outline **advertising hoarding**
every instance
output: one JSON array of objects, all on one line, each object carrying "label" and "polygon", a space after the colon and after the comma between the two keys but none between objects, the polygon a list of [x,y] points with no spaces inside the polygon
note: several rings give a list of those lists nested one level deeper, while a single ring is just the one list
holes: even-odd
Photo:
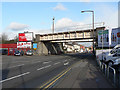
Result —
[{"label": "advertising hoarding", "polygon": [[17,48],[31,48],[31,44],[32,46],[31,42],[17,42]]},{"label": "advertising hoarding", "polygon": [[119,29],[112,29],[111,38],[111,47],[113,47],[117,45],[118,43],[119,37],[117,35]]},{"label": "advertising hoarding", "polygon": [[98,32],[98,47],[102,47],[102,45],[105,47],[109,47],[109,46],[111,42],[110,41],[110,30],[101,30],[99,31]]},{"label": "advertising hoarding", "polygon": [[27,32],[29,33],[19,33],[19,41],[32,41],[33,39],[33,33],[31,32]]},{"label": "advertising hoarding", "polygon": [[114,28],[116,29],[112,29],[102,30],[98,31],[98,47],[102,47],[103,44],[103,47],[113,47],[117,45],[118,44],[120,44],[120,28]]}]

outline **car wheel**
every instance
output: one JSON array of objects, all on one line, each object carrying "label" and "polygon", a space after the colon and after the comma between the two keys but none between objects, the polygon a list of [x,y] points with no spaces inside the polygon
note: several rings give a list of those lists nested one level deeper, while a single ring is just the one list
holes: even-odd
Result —
[{"label": "car wheel", "polygon": [[113,62],[109,61],[111,62],[108,62],[108,66],[113,66]]}]

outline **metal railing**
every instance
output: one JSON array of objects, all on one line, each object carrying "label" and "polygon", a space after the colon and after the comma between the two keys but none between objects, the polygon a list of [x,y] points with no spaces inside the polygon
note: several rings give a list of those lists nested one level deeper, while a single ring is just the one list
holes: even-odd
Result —
[{"label": "metal railing", "polygon": [[120,67],[117,73],[116,69],[110,66],[106,66],[108,65],[103,62],[99,60],[97,62],[101,70],[109,81],[111,81],[114,86],[115,87],[120,88]]},{"label": "metal railing", "polygon": [[116,85],[116,70],[113,68],[109,66],[108,65],[107,72],[107,77],[109,80],[110,74],[110,68],[113,72],[112,71],[113,74],[113,83],[115,87]]}]

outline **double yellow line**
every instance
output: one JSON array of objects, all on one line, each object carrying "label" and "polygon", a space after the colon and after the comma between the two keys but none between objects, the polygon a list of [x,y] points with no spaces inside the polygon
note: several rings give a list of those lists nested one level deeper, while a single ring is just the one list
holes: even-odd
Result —
[{"label": "double yellow line", "polygon": [[48,88],[52,85],[59,79],[69,71],[71,70],[71,68],[67,68],[67,70],[62,71],[62,72],[50,80],[46,83],[39,88]]},{"label": "double yellow line", "polygon": [[[43,90],[50,87],[52,85],[59,79],[69,71],[70,71],[72,67],[78,63],[77,61],[76,63],[72,65],[65,70],[64,70],[59,74],[53,78],[51,79],[40,87],[41,88],[43,88]],[[81,62],[80,60],[79,62]]]}]

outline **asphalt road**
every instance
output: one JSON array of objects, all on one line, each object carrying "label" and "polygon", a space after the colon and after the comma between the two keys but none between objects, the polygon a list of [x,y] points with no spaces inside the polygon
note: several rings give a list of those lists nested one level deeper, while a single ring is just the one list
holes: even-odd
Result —
[{"label": "asphalt road", "polygon": [[[2,58],[2,79],[0,82],[1,85],[2,83],[2,88],[47,88],[54,87],[57,85],[58,88],[60,88],[62,84],[59,83],[62,79],[69,76],[73,71],[72,71],[74,67],[78,66],[80,66],[76,64],[82,62],[83,62],[87,60],[87,63],[89,63],[94,66],[97,67],[96,62],[92,55],[90,54],[68,54],[64,55],[58,55],[40,56],[7,56],[3,55]],[[86,62],[80,65],[86,66]],[[80,72],[87,72],[83,70],[85,69],[83,68],[81,68],[84,69]],[[70,85],[68,80],[67,84],[68,83]],[[88,59],[92,59],[92,63],[91,60]],[[71,86],[67,87],[70,88]],[[63,83],[65,83],[64,81]],[[74,74],[75,76],[75,73]]]}]

